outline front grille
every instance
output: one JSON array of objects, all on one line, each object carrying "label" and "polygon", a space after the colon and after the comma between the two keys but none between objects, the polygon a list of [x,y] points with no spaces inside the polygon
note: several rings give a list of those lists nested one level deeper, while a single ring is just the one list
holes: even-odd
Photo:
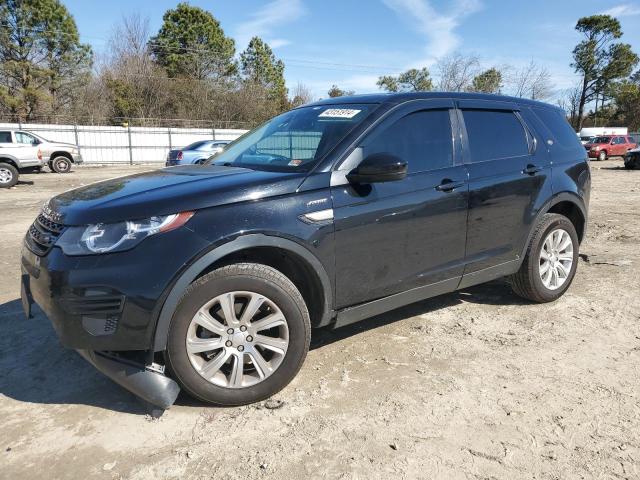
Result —
[{"label": "front grille", "polygon": [[40,214],[29,228],[26,237],[26,244],[31,251],[37,255],[42,256],[48,253],[57,240],[64,229],[64,225],[51,221],[42,214]]}]

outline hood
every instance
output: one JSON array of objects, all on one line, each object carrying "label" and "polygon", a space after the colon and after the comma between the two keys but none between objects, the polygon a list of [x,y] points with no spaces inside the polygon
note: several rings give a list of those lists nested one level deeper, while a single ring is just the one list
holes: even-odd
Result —
[{"label": "hood", "polygon": [[124,220],[146,218],[155,215],[163,215],[246,201],[256,200],[293,193],[306,175],[302,173],[287,173],[259,171],[235,167],[190,165],[169,168],[107,180],[68,191],[51,199],[48,205],[50,211],[62,223],[69,225],[80,225],[94,223],[111,223]]}]

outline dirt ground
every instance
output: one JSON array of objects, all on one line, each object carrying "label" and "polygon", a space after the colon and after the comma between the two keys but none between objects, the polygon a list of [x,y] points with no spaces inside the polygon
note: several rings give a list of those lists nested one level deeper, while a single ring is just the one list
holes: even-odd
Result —
[{"label": "dirt ground", "polygon": [[62,349],[42,312],[25,321],[19,302],[19,255],[22,236],[43,202],[56,193],[97,180],[143,170],[150,167],[78,168],[68,176],[49,173],[23,175],[24,182],[9,190],[0,190],[0,268],[3,276],[0,291],[0,478],[209,479],[385,478],[510,479],[640,478],[640,171],[624,171],[621,158],[593,164],[593,186],[590,223],[575,282],[561,301],[545,305],[527,304],[514,296],[503,280],[415,304],[338,331],[315,331],[307,361],[293,383],[269,402],[238,408],[209,408],[181,396],[176,405],[157,421],[148,416],[133,396],[98,373],[75,353]]}]

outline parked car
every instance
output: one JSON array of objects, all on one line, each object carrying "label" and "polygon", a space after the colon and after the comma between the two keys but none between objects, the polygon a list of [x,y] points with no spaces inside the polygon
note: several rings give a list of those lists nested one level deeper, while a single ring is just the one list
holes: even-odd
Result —
[{"label": "parked car", "polygon": [[44,161],[49,167],[51,171],[58,173],[68,173],[71,169],[72,164],[81,164],[83,160],[77,145],[66,143],[51,141],[44,138],[32,132],[21,130],[13,130],[14,142],[25,145],[38,146],[42,154]]},{"label": "parked car", "polygon": [[594,158],[601,161],[605,160],[611,156],[624,156],[630,150],[638,146],[637,145],[630,136],[600,136],[595,138],[592,142],[585,145],[587,151],[590,158]]},{"label": "parked car", "polygon": [[20,172],[41,168],[43,164],[43,159],[41,151],[37,146],[21,144],[15,142],[14,132],[9,130],[0,131],[0,188],[8,188],[14,186],[18,181]]},{"label": "parked car", "polygon": [[532,100],[470,93],[416,93],[333,98],[294,109],[277,117],[239,139],[206,165],[175,167],[88,185],[51,198],[26,235],[22,259],[22,299],[27,315],[34,300],[52,321],[63,345],[78,350],[102,372],[161,409],[170,406],[181,387],[196,399],[220,405],[239,405],[266,399],[287,385],[299,371],[309,348],[312,327],[341,327],[410,303],[507,276],[516,294],[533,302],[553,302],[567,291],[577,270],[579,245],[585,235],[591,180],[587,154],[559,108]]},{"label": "parked car", "polygon": [[592,143],[597,137],[595,136],[581,136],[580,139],[581,143],[584,145]]},{"label": "parked car", "polygon": [[218,140],[208,140],[204,141],[197,141],[183,148],[170,150],[166,162],[166,166],[184,165],[191,164],[201,164],[207,161],[212,156],[222,151],[230,141]]},{"label": "parked car", "polygon": [[628,151],[624,158],[624,164],[626,169],[640,169],[640,148],[636,148]]}]

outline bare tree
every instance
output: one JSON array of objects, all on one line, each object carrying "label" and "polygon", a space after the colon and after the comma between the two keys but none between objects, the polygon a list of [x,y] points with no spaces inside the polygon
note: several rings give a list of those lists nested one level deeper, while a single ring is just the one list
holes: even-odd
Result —
[{"label": "bare tree", "polygon": [[553,92],[553,86],[551,82],[551,76],[547,68],[539,65],[532,59],[528,64],[520,68],[515,69],[512,74],[508,76],[508,81],[514,96],[542,100],[549,98]]},{"label": "bare tree", "polygon": [[438,78],[438,89],[442,91],[460,92],[470,89],[474,78],[479,74],[480,64],[478,57],[474,55],[470,55],[466,56],[458,52],[440,58],[436,63],[435,68]]},{"label": "bare tree", "polygon": [[578,115],[581,93],[580,85],[572,88],[567,89],[562,92],[557,102],[558,106],[564,110],[570,122],[576,129],[578,125]]},{"label": "bare tree", "polygon": [[294,88],[292,92],[291,106],[295,107],[309,103],[313,100],[313,95],[310,89],[305,85],[299,82]]}]

